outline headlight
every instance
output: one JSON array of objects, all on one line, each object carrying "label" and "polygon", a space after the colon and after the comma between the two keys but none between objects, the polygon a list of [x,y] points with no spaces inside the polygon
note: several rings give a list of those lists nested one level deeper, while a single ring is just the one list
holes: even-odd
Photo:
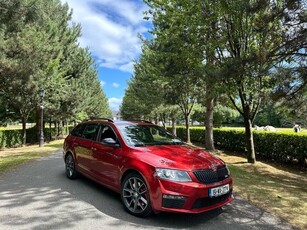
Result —
[{"label": "headlight", "polygon": [[157,175],[160,179],[164,179],[172,181],[183,182],[187,182],[192,181],[189,175],[186,171],[178,170],[167,169],[161,168],[156,168],[156,171]]},{"label": "headlight", "polygon": [[225,164],[226,169],[228,173],[228,177],[230,175],[230,171],[227,165]]}]

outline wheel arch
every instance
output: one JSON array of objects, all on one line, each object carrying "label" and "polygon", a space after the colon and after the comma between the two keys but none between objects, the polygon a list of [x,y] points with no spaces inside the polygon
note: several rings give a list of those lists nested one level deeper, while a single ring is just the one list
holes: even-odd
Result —
[{"label": "wheel arch", "polygon": [[[125,177],[131,173],[136,173],[140,175],[142,177],[146,184],[149,191],[149,194],[151,203],[152,203],[154,194],[156,193],[156,185],[154,173],[154,167],[153,167],[149,165],[142,165],[142,167],[131,167],[125,170],[122,175],[120,179],[120,191]],[[154,207],[152,204],[151,206],[154,208]]]}]

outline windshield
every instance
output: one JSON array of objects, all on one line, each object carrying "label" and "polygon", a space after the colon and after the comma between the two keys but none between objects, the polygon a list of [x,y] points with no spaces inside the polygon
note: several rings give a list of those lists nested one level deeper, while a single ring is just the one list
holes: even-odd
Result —
[{"label": "windshield", "polygon": [[121,134],[127,144],[134,147],[146,146],[163,145],[174,145],[183,144],[183,142],[178,138],[174,136],[168,132],[164,129],[158,126],[146,125],[122,125],[118,127]]}]

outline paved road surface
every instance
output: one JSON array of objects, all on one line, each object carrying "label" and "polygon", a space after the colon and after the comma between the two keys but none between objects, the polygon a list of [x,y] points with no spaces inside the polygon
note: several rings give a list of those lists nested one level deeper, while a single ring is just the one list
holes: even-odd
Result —
[{"label": "paved road surface", "polygon": [[27,230],[54,229],[107,229],[105,230],[122,229],[128,230],[137,229],[160,229],[232,229],[237,230],[246,229],[250,230],[257,229],[275,229],[286,230],[294,228],[284,221],[267,213],[260,209],[237,197],[235,201],[221,209],[207,213],[196,215],[189,215],[162,213],[150,216],[144,219],[138,218],[127,214],[123,209],[119,195],[87,179],[82,177],[77,180],[72,181],[66,178],[64,170],[64,163],[62,159],[61,151],[59,150],[42,158],[23,165],[6,173],[0,175],[0,230],[6,230],[23,229]]}]

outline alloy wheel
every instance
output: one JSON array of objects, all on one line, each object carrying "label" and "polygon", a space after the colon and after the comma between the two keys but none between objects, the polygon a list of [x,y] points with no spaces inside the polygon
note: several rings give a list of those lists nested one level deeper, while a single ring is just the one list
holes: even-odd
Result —
[{"label": "alloy wheel", "polygon": [[148,191],[147,186],[144,181],[139,175],[135,174],[135,175],[128,176],[124,181],[122,189],[122,197],[125,207],[128,211],[134,215],[139,216],[145,216],[149,214],[151,212],[149,195]]}]

